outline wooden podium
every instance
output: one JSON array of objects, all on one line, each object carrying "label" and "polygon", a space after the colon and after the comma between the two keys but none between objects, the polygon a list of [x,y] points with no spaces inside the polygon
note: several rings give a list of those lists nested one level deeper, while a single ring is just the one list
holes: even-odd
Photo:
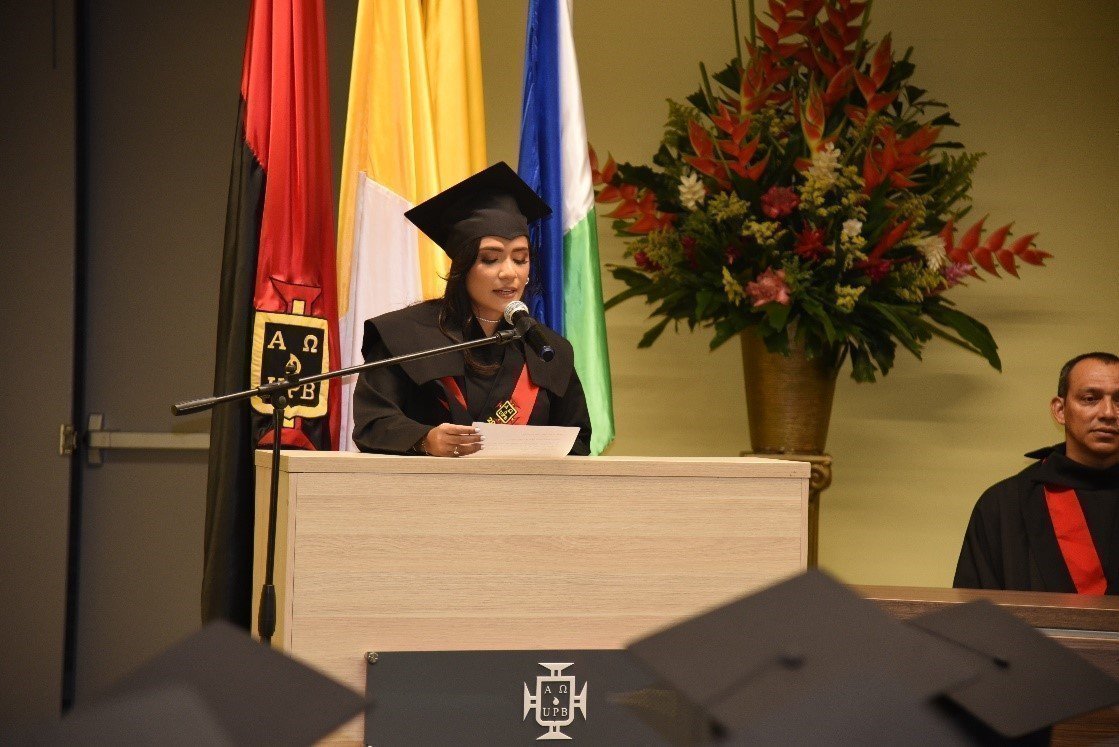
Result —
[{"label": "wooden podium", "polygon": [[[633,639],[806,569],[809,464],[756,458],[582,458],[502,460],[405,457],[285,451],[281,458],[275,574],[279,613],[274,645],[359,691],[364,691],[366,651],[620,648]],[[254,609],[264,573],[271,454],[256,454],[257,474]],[[362,720],[357,718],[330,738],[357,743],[362,739]]]}]

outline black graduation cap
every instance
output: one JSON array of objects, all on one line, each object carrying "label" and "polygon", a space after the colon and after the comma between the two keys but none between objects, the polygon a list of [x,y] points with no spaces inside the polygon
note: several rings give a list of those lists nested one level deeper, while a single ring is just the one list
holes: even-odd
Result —
[{"label": "black graduation cap", "polygon": [[1016,738],[1079,715],[1119,703],[1119,682],[1092,665],[1082,657],[990,602],[977,601],[948,607],[910,620],[910,624],[981,655],[984,660],[981,676],[976,680],[949,688],[947,697],[973,716],[1005,737]]},{"label": "black graduation cap", "polygon": [[948,747],[968,745],[988,745],[992,742],[977,734],[943,708],[940,701],[917,697],[906,684],[883,672],[878,675],[854,675],[816,687],[782,708],[760,717],[736,732],[725,744],[744,745],[796,745],[800,747],[834,747],[838,745],[903,745],[907,747]]},{"label": "black graduation cap", "polygon": [[452,258],[469,241],[486,236],[498,236],[508,239],[528,235],[530,224],[551,214],[551,208],[504,162],[498,162],[434,196],[406,212],[405,216]]},{"label": "black graduation cap", "polygon": [[[891,720],[900,729],[917,728],[902,718],[949,688],[977,678],[983,664],[977,656],[926,633],[904,625],[820,571],[811,571],[632,643],[628,650],[672,687],[709,714],[719,728],[733,737],[779,713],[797,712],[797,718],[811,720],[811,730],[823,733],[829,720],[846,717],[845,711],[800,708],[835,687],[867,682],[859,693],[875,695],[889,689],[916,705],[908,710],[875,709],[875,718],[885,724]],[[893,681],[902,683],[905,688],[890,688]],[[872,705],[874,698],[867,696],[865,702]]]},{"label": "black graduation cap", "polygon": [[26,744],[239,744],[310,745],[359,713],[366,705],[365,698],[295,660],[252,640],[245,632],[227,623],[213,622],[117,681],[102,697],[69,713],[63,720],[33,734]]},{"label": "black graduation cap", "polygon": [[166,745],[170,747],[194,747],[199,744],[217,747],[232,747],[236,743],[221,726],[202,698],[186,685],[169,683],[162,687],[101,699],[94,705],[78,708],[61,721],[6,736],[2,743],[16,746],[59,747],[74,745]]}]

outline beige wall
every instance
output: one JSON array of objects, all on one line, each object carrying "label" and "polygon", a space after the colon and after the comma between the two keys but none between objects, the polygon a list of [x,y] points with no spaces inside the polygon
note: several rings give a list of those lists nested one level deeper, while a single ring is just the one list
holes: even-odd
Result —
[{"label": "beige wall", "polygon": [[[994,372],[981,359],[935,341],[921,363],[901,352],[894,372],[874,385],[858,385],[842,374],[828,447],[836,459],[835,482],[822,499],[820,564],[850,582],[944,586],[950,583],[962,533],[975,498],[987,485],[1025,466],[1022,452],[1061,439],[1046,410],[1061,362],[1085,349],[1119,349],[1119,77],[1119,4],[1100,0],[879,0],[874,7],[872,37],[892,31],[895,50],[915,47],[916,83],[947,103],[962,126],[956,133],[970,150],[987,152],[974,181],[975,216],[990,214],[993,226],[1014,220],[1019,232],[1040,231],[1039,246],[1056,255],[1048,269],[1026,268],[1022,278],[975,283],[953,296],[962,307],[990,326],[1000,346],[1005,371]],[[681,98],[697,87],[699,60],[717,69],[734,53],[728,2],[575,1],[575,25],[589,137],[601,154],[608,150],[620,159],[647,163],[659,139],[667,97]],[[709,354],[707,333],[666,335],[649,350],[636,349],[648,310],[632,300],[607,313],[618,434],[609,455],[734,455],[748,446],[739,352],[733,342]],[[480,0],[490,159],[516,161],[525,12],[523,0]],[[602,261],[620,261],[623,247],[600,219]],[[619,285],[606,277],[607,295]]]}]

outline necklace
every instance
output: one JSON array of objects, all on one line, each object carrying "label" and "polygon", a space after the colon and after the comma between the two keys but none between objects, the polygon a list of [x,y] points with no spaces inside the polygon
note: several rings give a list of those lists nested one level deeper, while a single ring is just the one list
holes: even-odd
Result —
[{"label": "necklace", "polygon": [[499,323],[503,320],[500,319],[496,320],[492,320],[484,318],[476,314],[474,317],[480,321],[495,324]]}]

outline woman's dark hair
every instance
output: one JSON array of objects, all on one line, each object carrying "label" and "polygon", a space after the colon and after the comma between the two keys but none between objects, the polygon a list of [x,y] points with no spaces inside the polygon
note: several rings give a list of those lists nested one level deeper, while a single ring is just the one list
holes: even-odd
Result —
[{"label": "woman's dark hair", "polygon": [[[460,330],[464,332],[474,315],[473,308],[466,285],[466,276],[477,261],[482,237],[467,242],[463,247],[453,254],[451,263],[446,279],[446,289],[440,302],[440,311],[438,321],[439,330],[448,335],[450,330]],[[493,375],[500,367],[496,364],[484,364],[478,361],[468,349],[463,353],[467,366],[474,372],[484,375]],[[536,295],[537,282],[530,276],[529,283],[525,290],[523,301],[531,307],[532,298]],[[530,245],[530,267],[536,251]]]}]

